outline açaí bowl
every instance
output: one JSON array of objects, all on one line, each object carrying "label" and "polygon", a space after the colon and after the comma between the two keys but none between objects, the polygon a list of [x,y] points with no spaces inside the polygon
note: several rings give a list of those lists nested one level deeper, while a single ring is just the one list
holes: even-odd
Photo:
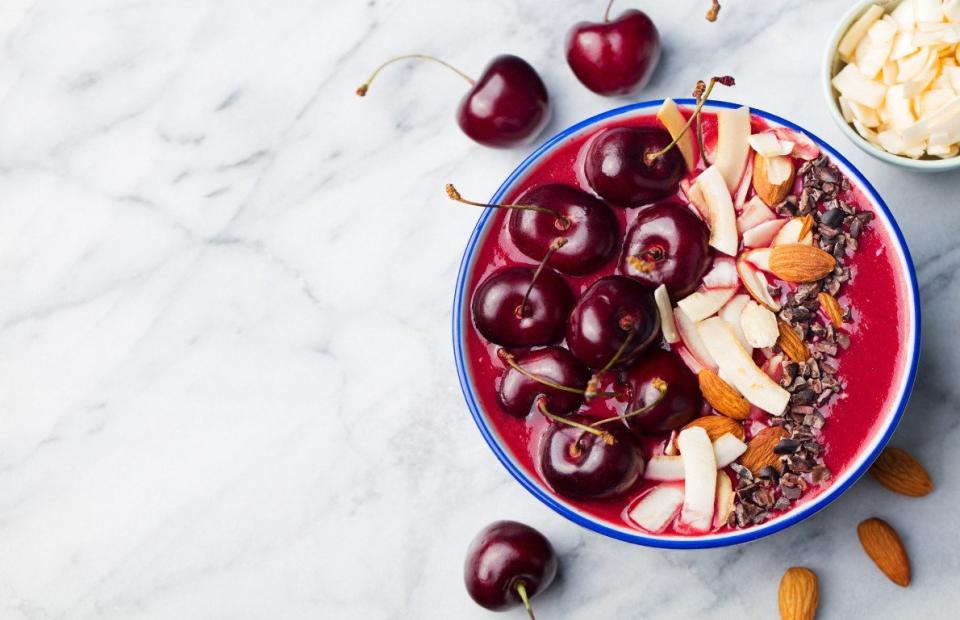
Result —
[{"label": "a\u00e7a\u00ed bowl", "polygon": [[[833,148],[811,133],[784,119],[752,107],[750,112],[771,127],[781,126],[803,133],[811,139],[847,177],[876,215],[873,225],[882,228],[884,239],[891,247],[893,275],[902,288],[897,299],[905,306],[899,314],[899,356],[892,384],[887,389],[887,396],[870,435],[856,448],[856,454],[824,490],[791,510],[761,524],[745,529],[698,535],[652,534],[589,513],[553,491],[521,461],[501,435],[490,417],[503,412],[487,410],[478,391],[475,373],[469,358],[467,340],[472,327],[470,314],[471,282],[475,280],[479,251],[498,221],[497,210],[489,209],[482,214],[467,245],[460,267],[454,296],[453,319],[454,353],[461,386],[468,408],[482,435],[496,456],[515,479],[538,499],[563,516],[589,529],[620,540],[653,547],[694,549],[733,545],[758,539],[789,527],[825,507],[854,483],[868,468],[888,441],[905,409],[917,368],[920,337],[920,313],[917,282],[910,255],[902,235],[891,213],[876,191],[856,168]],[[587,119],[557,134],[538,148],[511,173],[491,199],[492,203],[501,202],[555,151],[609,124],[655,113],[663,100],[655,100],[620,107]],[[740,107],[726,102],[709,101],[705,110]],[[693,106],[694,100],[676,100],[682,106]]]}]

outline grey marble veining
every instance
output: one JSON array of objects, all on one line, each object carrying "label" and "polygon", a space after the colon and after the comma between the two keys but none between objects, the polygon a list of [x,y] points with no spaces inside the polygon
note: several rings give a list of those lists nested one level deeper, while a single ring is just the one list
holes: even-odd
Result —
[{"label": "grey marble veining", "polygon": [[[476,75],[495,53],[515,52],[536,65],[550,88],[555,113],[545,135],[624,101],[596,97],[577,83],[563,60],[563,38],[573,21],[600,18],[600,1],[440,0],[5,0],[0,6],[0,535],[0,616],[3,620],[213,618],[248,619],[490,618],[467,598],[461,580],[463,553],[475,530],[497,518],[518,518],[545,531],[562,554],[562,577],[537,603],[540,618],[773,618],[778,577],[789,564],[811,565],[824,583],[820,618],[947,618],[955,615],[960,564],[958,409],[959,175],[917,176],[873,161],[847,142],[828,116],[819,90],[818,63],[832,24],[850,3],[840,0],[726,2],[717,24],[702,20],[707,1],[643,2],[665,38],[665,58],[643,97],[686,96],[696,79],[723,72],[737,77],[737,86],[718,95],[787,117],[831,141],[871,179],[896,215],[915,257],[924,301],[924,348],[917,388],[895,441],[918,454],[936,479],[936,493],[920,501],[896,497],[864,479],[826,511],[784,533],[743,547],[697,552],[668,552],[629,546],[580,529],[532,499],[497,463],[469,418],[457,386],[449,335],[451,295],[461,252],[479,212],[447,202],[442,184],[453,181],[470,196],[488,196],[527,150],[491,151],[468,142],[452,119],[464,83],[432,64],[393,67],[359,101],[352,92],[373,66],[391,55],[413,51],[435,53]],[[858,547],[854,527],[865,516],[886,517],[901,530],[913,559],[915,583],[903,591],[883,579]]]}]

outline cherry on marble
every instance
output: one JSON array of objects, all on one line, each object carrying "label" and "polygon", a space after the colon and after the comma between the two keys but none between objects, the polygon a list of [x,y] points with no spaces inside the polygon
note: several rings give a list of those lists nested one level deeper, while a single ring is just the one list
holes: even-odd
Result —
[{"label": "cherry on marble", "polygon": [[566,55],[569,66],[579,81],[592,91],[601,95],[628,95],[643,88],[649,80],[658,64],[661,54],[660,35],[652,20],[644,12],[634,9],[627,10],[611,21],[609,13],[613,0],[610,1],[602,22],[580,22],[573,27],[568,35],[566,45]]},{"label": "cherry on marble", "polygon": [[469,595],[479,605],[493,611],[502,611],[520,605],[525,607],[531,619],[534,618],[530,599],[551,586],[557,571],[557,557],[548,539],[535,529],[519,522],[505,520],[492,523],[477,534],[468,548],[464,565],[464,582]]},{"label": "cherry on marble", "polygon": [[379,66],[355,92],[360,96],[365,96],[372,82],[383,68],[397,61],[415,59],[432,61],[442,65],[455,72],[472,85],[457,107],[457,122],[463,132],[472,139],[482,145],[500,148],[514,147],[527,143],[537,136],[549,120],[550,113],[549,94],[537,71],[523,59],[512,55],[501,55],[496,57],[486,66],[479,79],[475,80],[460,70],[441,60],[427,55],[413,54],[394,58]]}]

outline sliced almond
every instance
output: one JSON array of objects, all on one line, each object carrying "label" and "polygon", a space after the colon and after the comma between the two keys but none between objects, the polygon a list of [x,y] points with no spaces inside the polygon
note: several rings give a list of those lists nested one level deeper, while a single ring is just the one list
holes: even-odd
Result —
[{"label": "sliced almond", "polygon": [[703,428],[707,433],[711,441],[715,441],[727,433],[733,435],[741,440],[745,440],[745,434],[741,425],[735,420],[725,416],[719,415],[708,415],[695,419],[686,425],[684,429],[695,427]]},{"label": "sliced almond", "polygon": [[858,536],[865,551],[882,572],[894,583],[903,587],[907,587],[911,580],[911,570],[908,556],[896,531],[885,521],[875,518],[871,518],[860,523],[857,529]]},{"label": "sliced almond", "polygon": [[800,218],[801,224],[801,228],[797,239],[804,239],[805,236],[812,231],[815,222],[812,215],[808,214]]},{"label": "sliced almond", "polygon": [[787,431],[780,426],[772,426],[762,430],[747,443],[747,449],[738,461],[755,475],[763,468],[769,466],[780,469],[780,462],[779,457],[773,450],[780,440],[788,436]]},{"label": "sliced almond", "polygon": [[785,572],[780,583],[778,601],[781,620],[814,620],[819,600],[819,591],[817,575],[806,567],[792,567]]},{"label": "sliced almond", "polygon": [[771,251],[769,263],[771,272],[779,279],[789,282],[813,282],[823,279],[831,273],[836,265],[836,259],[830,254],[816,247],[795,243],[773,247]]},{"label": "sliced almond", "polygon": [[753,186],[757,195],[767,206],[773,206],[783,201],[792,189],[795,177],[795,167],[791,158],[786,156],[766,157],[757,153],[754,160]]},{"label": "sliced almond", "polygon": [[[743,420],[750,416],[750,403],[741,396],[738,391],[722,379],[715,372],[706,369],[698,374],[699,386],[706,401],[718,412],[735,420]],[[740,438],[743,439],[743,432],[737,423],[736,427],[740,430]],[[720,433],[716,437],[711,436],[712,441],[724,433]],[[714,416],[708,416],[700,419],[705,420]]]},{"label": "sliced almond", "polygon": [[807,346],[796,332],[789,325],[782,321],[778,321],[779,336],[777,343],[781,350],[791,359],[797,362],[804,363],[811,356]]},{"label": "sliced almond", "polygon": [[843,312],[839,303],[834,296],[825,291],[818,294],[818,299],[827,316],[836,328],[840,328],[843,324]]},{"label": "sliced almond", "polygon": [[730,477],[723,471],[718,471],[716,485],[716,501],[713,528],[720,528],[726,525],[735,508],[735,495]]},{"label": "sliced almond", "polygon": [[920,497],[929,494],[933,488],[933,483],[927,471],[916,459],[903,449],[895,447],[887,446],[870,469],[871,475],[880,483],[895,492],[912,497]]}]

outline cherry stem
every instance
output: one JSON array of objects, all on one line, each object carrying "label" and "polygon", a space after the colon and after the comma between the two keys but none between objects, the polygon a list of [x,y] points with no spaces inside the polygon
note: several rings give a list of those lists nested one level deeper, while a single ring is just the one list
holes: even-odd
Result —
[{"label": "cherry stem", "polygon": [[662,401],[665,397],[668,389],[668,384],[658,376],[650,383],[659,391],[659,395],[653,402],[638,409],[615,416],[605,418],[591,424],[593,428],[613,421],[620,420],[635,416],[647,412]]},{"label": "cherry stem", "polygon": [[530,620],[536,620],[534,614],[526,589],[525,581],[520,580],[515,584],[515,589],[521,600],[528,614]]},{"label": "cherry stem", "polygon": [[565,424],[596,436],[603,440],[606,444],[611,445],[615,442],[615,438],[609,433],[591,426],[561,417],[549,411],[546,406],[545,400],[542,396],[537,402],[538,409],[542,415],[555,422]]},{"label": "cherry stem", "polygon": [[644,157],[645,164],[649,166],[653,164],[655,160],[661,157],[678,143],[695,121],[697,124],[697,133],[701,156],[704,152],[702,142],[702,128],[700,122],[700,113],[702,108],[710,95],[715,84],[720,83],[726,86],[733,86],[735,83],[733,78],[729,76],[715,76],[710,79],[708,84],[704,89],[702,81],[699,81],[694,92],[697,99],[697,103],[694,111],[681,130],[678,134],[667,146],[660,150],[652,153],[647,153]]},{"label": "cherry stem", "polygon": [[609,22],[609,14],[613,4],[616,0],[610,0],[610,1],[607,6],[603,18],[604,22]]},{"label": "cherry stem", "polygon": [[718,16],[721,6],[718,0],[711,0],[711,6],[706,14],[706,19],[711,22],[715,22]]},{"label": "cherry stem", "polygon": [[454,185],[448,183],[445,187],[448,197],[455,201],[466,205],[487,208],[497,208],[523,210],[532,211],[551,215],[556,219],[558,227],[562,230],[566,230],[570,225],[569,219],[553,210],[548,208],[534,205],[508,204],[495,204],[483,203],[464,199]]},{"label": "cherry stem", "polygon": [[519,309],[520,317],[526,316],[527,305],[529,300],[529,297],[537,280],[547,265],[552,255],[567,243],[567,239],[562,237],[554,240],[551,244],[536,270],[526,290]]},{"label": "cherry stem", "polygon": [[396,57],[385,62],[375,69],[363,84],[356,89],[356,94],[361,97],[365,96],[372,82],[380,72],[386,67],[396,62],[413,59],[426,60],[439,64],[451,70],[460,76],[473,86],[475,84],[475,80],[465,73],[452,65],[444,61],[432,56],[420,54],[410,54]]},{"label": "cherry stem", "polygon": [[[586,391],[557,383],[547,378],[533,374],[519,365],[513,355],[504,349],[499,349],[496,354],[509,366],[521,374],[537,382],[554,389],[574,394],[584,395]],[[597,394],[607,397],[619,396],[616,392],[604,392]]]},{"label": "cherry stem", "polygon": [[656,267],[656,263],[663,261],[666,257],[665,251],[661,246],[657,245],[637,255],[628,256],[626,260],[631,267],[636,270],[643,273],[649,273]]}]

